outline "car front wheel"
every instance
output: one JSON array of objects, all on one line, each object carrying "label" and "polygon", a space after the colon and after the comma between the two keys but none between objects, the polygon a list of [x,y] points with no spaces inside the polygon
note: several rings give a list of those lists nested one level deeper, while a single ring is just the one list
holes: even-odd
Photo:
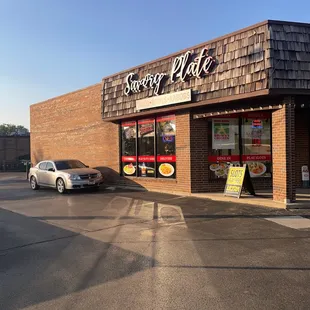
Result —
[{"label": "car front wheel", "polygon": [[36,190],[39,189],[39,186],[38,186],[36,178],[33,176],[30,178],[30,185],[32,189],[32,190]]},{"label": "car front wheel", "polygon": [[56,185],[57,191],[61,194],[65,193],[66,190],[64,180],[62,178],[58,178],[60,179],[57,179]]}]

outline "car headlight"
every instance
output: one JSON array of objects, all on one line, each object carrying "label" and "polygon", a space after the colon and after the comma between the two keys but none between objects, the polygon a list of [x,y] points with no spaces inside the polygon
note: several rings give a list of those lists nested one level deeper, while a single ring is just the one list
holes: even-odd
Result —
[{"label": "car headlight", "polygon": [[102,176],[103,175],[99,172],[98,174],[97,172],[97,178],[101,178]]},{"label": "car headlight", "polygon": [[78,175],[72,174],[74,175],[70,175],[69,179],[72,180],[81,180],[80,176]]}]

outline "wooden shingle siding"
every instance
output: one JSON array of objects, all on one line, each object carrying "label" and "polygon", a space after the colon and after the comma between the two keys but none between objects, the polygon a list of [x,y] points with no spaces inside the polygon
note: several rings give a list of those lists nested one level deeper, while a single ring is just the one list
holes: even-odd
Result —
[{"label": "wooden shingle siding", "polygon": [[268,56],[272,65],[269,74],[269,89],[299,89],[310,90],[310,25],[304,24],[274,22],[270,20],[269,25],[269,33],[270,35]]},{"label": "wooden shingle siding", "polygon": [[210,56],[213,56],[217,63],[215,69],[208,75],[200,79],[193,77],[182,83],[178,78],[174,83],[170,79],[170,73],[173,61],[176,57],[185,53],[184,51],[170,57],[142,65],[134,69],[119,73],[113,76],[103,79],[103,118],[107,118],[136,113],[136,100],[154,96],[153,90],[147,90],[127,96],[124,94],[125,82],[126,76],[131,72],[138,74],[140,80],[147,74],[166,73],[168,76],[163,88],[161,94],[166,94],[191,88],[193,91],[192,102],[196,102],[228,96],[249,93],[267,88],[267,77],[266,68],[270,67],[265,55],[265,51],[268,45],[267,39],[268,25],[266,22],[258,26],[239,33],[234,34],[201,45],[188,50],[194,51],[198,55],[203,48],[208,48]]},{"label": "wooden shingle siding", "polygon": [[245,95],[254,96],[259,91],[267,90],[267,92],[275,90],[279,93],[290,90],[310,91],[310,24],[295,23],[276,21],[267,21],[222,37],[199,45],[188,50],[198,55],[204,47],[209,49],[209,55],[213,56],[216,62],[216,66],[212,72],[201,79],[193,77],[183,82],[178,79],[172,83],[170,79],[170,73],[175,57],[183,55],[187,50],[139,66],[103,79],[102,110],[102,118],[121,117],[136,113],[136,100],[154,96],[152,88],[126,97],[124,92],[126,77],[130,72],[137,74],[141,80],[147,74],[166,73],[167,75],[161,94],[166,94],[192,88],[192,103],[200,103],[204,104],[210,100],[215,100],[231,96]]}]

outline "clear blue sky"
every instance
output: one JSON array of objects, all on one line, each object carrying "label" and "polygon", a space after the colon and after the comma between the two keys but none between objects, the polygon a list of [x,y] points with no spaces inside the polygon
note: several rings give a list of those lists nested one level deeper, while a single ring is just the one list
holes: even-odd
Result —
[{"label": "clear blue sky", "polygon": [[254,1],[244,0],[236,1],[226,0],[218,1],[196,0],[158,0],[152,1],[138,0],[0,0],[0,123],[15,123],[29,127],[29,105],[34,103],[97,83],[105,76],[160,57],[217,37],[264,20],[269,19],[309,22],[310,1],[302,0],[289,1],[269,0]]}]

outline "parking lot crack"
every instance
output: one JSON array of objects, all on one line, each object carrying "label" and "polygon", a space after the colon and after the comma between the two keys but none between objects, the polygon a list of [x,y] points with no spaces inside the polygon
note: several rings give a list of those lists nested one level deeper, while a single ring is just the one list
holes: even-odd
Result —
[{"label": "parking lot crack", "polygon": [[76,233],[65,236],[56,238],[54,238],[48,239],[35,242],[25,244],[13,247],[2,249],[0,251],[0,256],[3,252],[4,253],[8,251],[11,251],[19,249],[36,245],[41,244],[52,242],[65,239],[77,237],[77,236],[82,235],[79,233]]}]

